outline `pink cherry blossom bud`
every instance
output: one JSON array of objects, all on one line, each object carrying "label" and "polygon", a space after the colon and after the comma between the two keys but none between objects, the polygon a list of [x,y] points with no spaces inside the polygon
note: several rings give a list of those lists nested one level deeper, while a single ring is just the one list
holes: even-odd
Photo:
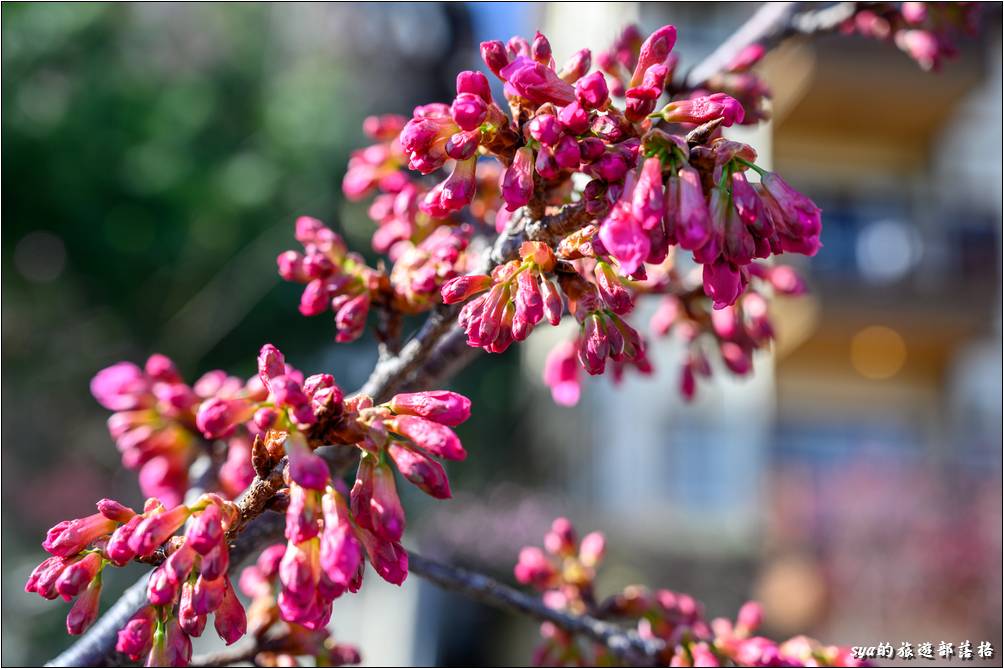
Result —
[{"label": "pink cherry blossom bud", "polygon": [[214,439],[228,436],[238,424],[250,419],[253,415],[254,407],[244,399],[225,399],[213,397],[201,403],[196,413],[196,425],[206,438]]},{"label": "pink cherry blossom bud", "polygon": [[558,517],[552,523],[550,530],[545,535],[544,541],[545,549],[553,555],[564,556],[571,556],[575,554],[576,546],[576,534],[572,524],[566,517]]},{"label": "pink cherry blossom bud", "polygon": [[524,56],[519,56],[499,71],[499,75],[515,93],[519,97],[538,105],[550,102],[557,105],[566,105],[574,101],[575,96],[573,87],[558,77],[556,73],[549,67]]},{"label": "pink cherry blossom bud", "polygon": [[123,523],[127,522],[136,515],[133,510],[114,500],[105,498],[97,502],[97,506],[98,510],[104,517],[119,523]]},{"label": "pink cherry blossom bud", "polygon": [[292,480],[299,485],[314,490],[324,490],[330,477],[330,472],[325,461],[310,450],[303,436],[295,432],[288,435],[285,442],[285,448],[289,461],[289,473]]},{"label": "pink cherry blossom bud", "polygon": [[466,421],[470,416],[471,402],[467,397],[451,391],[424,391],[413,393],[401,393],[394,396],[388,404],[392,411],[399,414],[409,414],[423,417],[444,425],[456,426]]},{"label": "pink cherry blossom bud", "polygon": [[218,609],[223,600],[226,588],[226,577],[220,577],[210,580],[201,575],[197,579],[193,590],[192,605],[195,612],[200,615],[206,615]]},{"label": "pink cherry blossom bud", "polygon": [[579,79],[575,84],[575,90],[577,99],[583,108],[589,110],[601,108],[607,101],[609,97],[609,92],[604,74],[597,71]]},{"label": "pink cherry blossom bud", "polygon": [[575,138],[569,135],[564,135],[559,141],[554,149],[554,159],[557,166],[563,169],[577,169],[581,160],[581,154],[578,143]]},{"label": "pink cherry blossom bud", "polygon": [[589,70],[592,64],[592,58],[590,49],[585,48],[574,53],[564,65],[559,73],[560,78],[569,83],[573,83],[586,74]]},{"label": "pink cherry blossom bud", "polygon": [[821,211],[812,200],[797,191],[775,173],[768,172],[761,177],[761,184],[779,208],[783,217],[782,222],[783,227],[777,231],[782,234],[782,245],[786,249],[812,256],[820,249],[819,238],[821,227]]},{"label": "pink cherry blossom bud", "polygon": [[388,453],[403,476],[422,490],[431,496],[438,499],[449,499],[451,495],[448,479],[444,468],[436,461],[417,451],[398,444],[392,443],[388,448]]},{"label": "pink cherry blossom bud", "polygon": [[68,565],[55,581],[56,590],[64,599],[69,600],[74,597],[85,588],[92,579],[98,574],[102,567],[102,561],[100,555],[92,552],[87,554],[83,558]]},{"label": "pink cherry blossom bud", "polygon": [[186,581],[193,568],[196,559],[198,555],[188,543],[186,542],[171,554],[163,564],[163,568],[167,577],[174,585],[179,586]]},{"label": "pink cherry blossom bud", "polygon": [[529,121],[528,128],[531,136],[545,146],[552,146],[557,143],[561,136],[561,128],[556,117],[552,114],[539,114]]},{"label": "pink cherry blossom bud", "polygon": [[775,290],[784,295],[801,295],[806,292],[806,288],[804,280],[791,266],[777,265],[770,269],[767,276],[768,280]]},{"label": "pink cherry blossom bud", "polygon": [[137,526],[129,540],[129,547],[142,557],[146,557],[150,555],[185,523],[190,513],[187,507],[180,505],[168,511],[148,516]]},{"label": "pink cherry blossom bud", "polygon": [[758,63],[766,53],[766,49],[762,44],[754,43],[747,46],[734,56],[725,69],[730,72],[744,72],[750,69]]},{"label": "pink cherry blossom bud", "polygon": [[201,635],[205,628],[207,620],[207,615],[198,613],[194,607],[194,584],[191,582],[185,582],[181,589],[178,608],[178,618],[179,624],[184,632],[189,635],[197,637]]},{"label": "pink cherry blossom bud", "polygon": [[581,541],[579,551],[579,559],[586,567],[595,567],[602,561],[605,554],[605,538],[603,534],[599,532],[593,532],[586,535]]},{"label": "pink cherry blossom bud", "polygon": [[161,565],[151,572],[147,585],[147,598],[150,603],[155,606],[160,606],[170,604],[174,602],[178,594],[179,590],[178,584],[172,580],[165,565]]},{"label": "pink cherry blossom bud", "polygon": [[556,327],[559,323],[563,314],[564,304],[560,293],[552,281],[548,279],[543,281],[542,285],[544,301],[544,314],[550,324]]},{"label": "pink cherry blossom bud", "polygon": [[381,539],[392,542],[400,541],[405,525],[404,512],[397,493],[393,473],[390,467],[385,464],[380,464],[374,467],[372,477],[372,496],[370,500],[370,517],[374,533]]},{"label": "pink cherry blossom bud", "polygon": [[485,120],[488,110],[487,103],[483,97],[474,93],[459,93],[451,105],[451,116],[460,128],[466,131],[472,131],[479,127]]},{"label": "pink cherry blossom bud", "polygon": [[509,211],[513,211],[529,202],[533,191],[533,151],[527,147],[520,147],[516,152],[512,164],[508,167],[503,175],[501,186],[502,196],[506,203],[506,207]]},{"label": "pink cherry blossom bud", "polygon": [[83,518],[67,521],[63,521],[49,530],[42,544],[43,548],[51,554],[60,557],[67,557],[77,554],[95,540],[112,532],[116,527],[117,523],[98,513]]},{"label": "pink cherry blossom bud", "polygon": [[693,658],[693,667],[719,667],[721,664],[718,658],[711,649],[707,642],[701,642],[692,644],[689,648],[691,657]]},{"label": "pink cherry blossom bud", "polygon": [[276,261],[280,277],[287,281],[307,282],[307,277],[303,268],[303,254],[290,250],[278,255]]},{"label": "pink cherry blossom bud", "polygon": [[631,202],[631,214],[639,223],[643,229],[650,230],[660,225],[664,211],[664,192],[660,159],[655,157],[647,159],[643,164],[637,183],[632,193]]},{"label": "pink cherry blossom bud", "polygon": [[763,617],[763,609],[759,603],[751,601],[744,604],[740,609],[737,618],[737,631],[746,636],[756,631],[762,623]]},{"label": "pink cherry blossom bud", "polygon": [[630,86],[637,86],[642,80],[647,70],[652,66],[665,64],[676,42],[676,28],[671,25],[666,25],[653,32],[645,41],[641,47],[636,67],[629,83]]},{"label": "pink cherry blossom bud", "polygon": [[279,415],[275,409],[268,407],[264,407],[255,411],[253,418],[253,421],[256,427],[263,432],[273,427],[278,419]]},{"label": "pink cherry blossom bud", "polygon": [[[466,161],[474,157],[480,143],[481,133],[476,125],[472,130],[453,134],[446,143],[444,149],[449,157],[459,161]],[[445,217],[446,213],[439,203],[443,191],[439,188],[434,196],[428,195],[419,207],[434,217]]]},{"label": "pink cherry blossom bud", "polygon": [[710,95],[671,102],[664,107],[660,114],[666,122],[675,123],[681,123],[702,124],[718,118],[722,118],[722,126],[728,127],[736,123],[742,123],[744,116],[744,110],[741,104],[735,99],[723,93],[715,93]]},{"label": "pink cherry blossom bud", "polygon": [[122,566],[131,560],[137,554],[129,545],[129,540],[136,528],[145,519],[139,515],[135,515],[124,524],[120,526],[112,533],[106,546],[105,551],[110,560],[118,566]]},{"label": "pink cherry blossom bud", "polygon": [[386,141],[396,138],[406,121],[404,117],[394,114],[386,114],[377,116],[370,116],[363,120],[363,129],[366,134],[375,140]]},{"label": "pink cherry blossom bud", "polygon": [[116,650],[128,656],[134,661],[148,652],[152,643],[155,624],[155,612],[153,608],[148,606],[141,609],[135,614],[117,634]]},{"label": "pink cherry blossom bud", "polygon": [[328,307],[329,295],[322,279],[314,279],[307,284],[302,293],[300,303],[298,308],[301,314],[305,316],[314,316],[325,312]]},{"label": "pink cherry blossom bud", "polygon": [[408,415],[399,415],[387,423],[388,429],[409,439],[423,449],[435,456],[450,460],[462,461],[466,458],[467,454],[456,434],[448,427],[421,417]]},{"label": "pink cherry blossom bud", "polygon": [[580,135],[586,132],[589,128],[589,112],[576,101],[567,105],[560,110],[558,116],[558,120],[562,127],[569,133],[573,135]]},{"label": "pink cherry blossom bud", "polygon": [[144,370],[147,376],[156,381],[167,383],[181,383],[182,379],[173,362],[166,355],[155,353],[148,358],[145,364]]},{"label": "pink cherry blossom bud", "polygon": [[681,394],[686,401],[692,401],[695,395],[696,389],[696,380],[693,365],[688,362],[681,366],[680,390]]},{"label": "pink cherry blossom bud", "polygon": [[628,170],[628,164],[625,158],[621,154],[608,152],[598,158],[591,166],[591,172],[597,177],[607,182],[612,183],[623,180]]},{"label": "pink cherry blossom bud", "polygon": [[742,290],[742,286],[739,271],[728,261],[721,259],[705,265],[703,271],[703,281],[705,294],[712,298],[714,308],[719,309],[734,304]]},{"label": "pink cherry blossom bud", "polygon": [[614,313],[622,315],[630,312],[634,305],[631,295],[624,286],[611,267],[606,263],[601,261],[596,264],[594,272],[597,287],[603,300]]},{"label": "pink cherry blossom bud", "polygon": [[229,578],[224,578],[225,585],[223,599],[215,613],[214,622],[215,629],[220,637],[229,646],[244,636],[247,630],[247,618],[243,607],[235,593]]},{"label": "pink cherry blossom bud", "polygon": [[578,142],[582,162],[591,163],[603,156],[606,150],[606,146],[602,140],[596,137],[585,137]]},{"label": "pink cherry blossom bud", "polygon": [[599,237],[608,253],[617,260],[622,272],[626,275],[631,275],[639,269],[649,254],[651,247],[648,237],[637,221],[622,206],[616,206],[600,225]]},{"label": "pink cherry blossom bud", "polygon": [[181,667],[188,666],[192,653],[192,646],[190,638],[181,627],[179,622],[175,617],[165,623],[164,628],[157,629],[154,633],[152,646],[145,666],[156,667]]},{"label": "pink cherry blossom bud", "polygon": [[30,575],[24,589],[26,593],[34,592],[48,599],[54,599],[57,595],[54,585],[68,563],[61,557],[49,557],[37,566]]},{"label": "pink cherry blossom bud", "polygon": [[539,63],[545,65],[549,65],[552,61],[552,51],[550,43],[544,35],[537,31],[530,47],[530,53],[532,58]]},{"label": "pink cherry blossom bud", "polygon": [[549,353],[544,366],[543,377],[545,384],[549,386],[553,400],[558,404],[564,406],[573,406],[578,403],[581,393],[581,384],[578,365],[576,360],[577,350],[574,341],[567,341],[558,345]]},{"label": "pink cherry blossom bud", "polygon": [[137,365],[127,362],[121,362],[101,370],[92,380],[90,384],[91,393],[100,404],[109,410],[118,411],[140,408],[146,404],[146,398],[149,391],[148,382],[142,371]]},{"label": "pink cherry blossom bud", "polygon": [[679,201],[678,218],[676,222],[675,233],[680,247],[686,250],[695,250],[703,246],[711,235],[712,226],[707,201],[701,183],[700,174],[692,167],[688,165],[682,168],[679,173]]},{"label": "pink cherry blossom bud", "polygon": [[762,215],[762,203],[755,189],[751,186],[742,172],[735,172],[731,176],[732,197],[740,218],[745,225],[753,226]]},{"label": "pink cherry blossom bud", "polygon": [[229,568],[229,550],[228,545],[224,542],[222,542],[202,558],[200,569],[201,576],[209,580],[215,580],[226,574]]},{"label": "pink cherry blossom bud", "polygon": [[492,278],[487,275],[462,275],[449,280],[442,285],[441,293],[444,304],[453,304],[465,301],[474,295],[490,288],[494,283]]},{"label": "pink cherry blossom bud", "polygon": [[401,585],[407,577],[408,571],[408,555],[401,545],[395,542],[385,542],[366,530],[360,530],[359,535],[371,565],[374,569],[384,580],[395,585]]},{"label": "pink cherry blossom bud", "polygon": [[271,344],[266,344],[262,346],[258,355],[258,373],[261,380],[265,387],[269,388],[272,379],[285,374],[286,368],[285,358],[278,348]]},{"label": "pink cherry blossom bud", "polygon": [[518,582],[527,585],[532,585],[539,589],[545,589],[551,587],[558,577],[557,571],[550,561],[541,549],[536,547],[525,547],[520,551],[517,564],[514,569],[514,575]]},{"label": "pink cherry blossom bud", "polygon": [[935,70],[939,69],[941,57],[945,54],[944,46],[935,33],[927,30],[918,30],[900,30],[895,33],[894,39],[897,46],[917,62],[923,70]]},{"label": "pink cherry blossom bud", "polygon": [[286,527],[285,532],[287,539],[298,544],[317,536],[320,530],[318,522],[320,515],[320,494],[315,490],[310,490],[295,484],[290,486],[289,505],[286,511]]},{"label": "pink cherry blossom bud", "polygon": [[186,530],[186,544],[201,555],[205,555],[219,544],[223,537],[222,514],[220,508],[217,504],[209,504],[203,511],[196,515],[193,521]]},{"label": "pink cherry blossom bud", "polygon": [[322,501],[324,517],[324,528],[321,538],[319,559],[322,570],[332,582],[344,588],[350,588],[362,563],[362,548],[353,531],[349,515],[349,511],[341,494],[329,489]]},{"label": "pink cherry blossom bud", "polygon": [[456,90],[457,94],[475,94],[487,103],[492,103],[492,98],[489,81],[485,75],[478,71],[462,71],[457,75],[456,84]]},{"label": "pink cherry blossom bud", "polygon": [[312,599],[320,578],[319,547],[319,540],[315,538],[300,544],[289,543],[279,566],[279,577],[284,589],[298,600],[305,603]]},{"label": "pink cherry blossom bud", "polygon": [[750,372],[752,368],[752,361],[749,352],[737,343],[733,342],[723,342],[720,347],[723,361],[730,370],[734,373],[741,376]]},{"label": "pink cherry blossom bud", "polygon": [[505,79],[501,72],[509,63],[509,58],[507,54],[505,45],[501,41],[495,40],[480,43],[480,53],[483,60],[490,70],[501,79]]}]

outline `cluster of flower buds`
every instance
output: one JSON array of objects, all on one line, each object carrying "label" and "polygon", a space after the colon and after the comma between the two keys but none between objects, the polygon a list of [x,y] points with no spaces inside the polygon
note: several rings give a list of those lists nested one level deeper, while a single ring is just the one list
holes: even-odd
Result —
[{"label": "cluster of flower buds", "polygon": [[337,643],[326,626],[312,630],[296,623],[284,622],[278,599],[282,587],[279,581],[280,567],[286,552],[286,544],[275,544],[262,551],[255,564],[242,570],[239,582],[239,589],[252,600],[247,612],[249,633],[257,639],[268,639],[267,646],[254,656],[254,666],[274,667],[283,666],[299,666],[298,657],[311,657],[318,666],[340,666],[358,664],[361,660],[358,649],[353,646]]},{"label": "cluster of flower buds", "polygon": [[306,284],[300,300],[299,311],[305,316],[315,316],[330,310],[335,314],[336,340],[340,342],[354,341],[362,334],[374,296],[386,292],[386,275],[367,266],[361,255],[348,251],[342,237],[316,219],[304,216],[296,220],[295,238],[304,246],[304,253],[290,250],[278,255],[277,263],[280,276],[285,280]]},{"label": "cluster of flower buds", "polygon": [[393,293],[393,307],[402,313],[411,314],[426,311],[440,302],[439,295],[442,286],[448,281],[468,270],[469,257],[466,251],[470,241],[472,231],[469,225],[438,227],[419,243],[402,242],[395,248],[400,252],[390,273],[390,282]]},{"label": "cluster of flower buds", "polygon": [[[210,398],[230,396],[241,392],[245,382],[218,370],[205,374],[192,386],[185,384],[171,360],[159,353],[148,358],[143,369],[130,362],[121,362],[100,371],[91,382],[91,392],[100,404],[114,412],[108,420],[109,430],[121,453],[124,467],[138,470],[140,488],[144,495],[157,498],[167,506],[179,504],[188,485],[188,467],[197,454],[201,433],[196,418],[199,406]],[[243,490],[249,482],[250,449],[247,435],[235,434],[228,442],[228,457],[220,472],[220,489],[226,496],[233,496]]]},{"label": "cluster of flower buds", "polygon": [[[228,577],[229,553],[225,538],[237,515],[236,506],[214,494],[206,494],[191,506],[179,505],[169,509],[154,498],[148,499],[141,514],[113,500],[103,499],[97,505],[99,512],[87,517],[58,523],[48,533],[42,547],[52,555],[33,571],[24,589],[47,598],[77,599],[66,620],[69,634],[82,634],[97,617],[103,569],[108,565],[123,566],[135,558],[149,560],[158,555],[164,559],[151,575],[147,587],[148,606],[135,615],[119,633],[117,649],[135,659],[146,656],[148,666],[176,666],[187,663],[191,653],[190,637],[202,635],[209,614],[213,612],[216,632],[229,644],[242,637],[246,627],[244,610],[233,591]],[[188,522],[183,535],[174,536]]]},{"label": "cluster of flower buds", "polygon": [[798,296],[805,294],[805,283],[791,266],[753,263],[748,268],[753,282],[738,301],[721,309],[711,309],[699,291],[692,287],[699,279],[677,283],[678,289],[666,291],[650,322],[650,328],[653,335],[662,337],[671,334],[681,342],[685,350],[681,363],[680,380],[680,393],[688,402],[695,396],[698,377],[710,377],[712,370],[708,356],[708,347],[716,349],[724,366],[735,375],[744,376],[752,372],[754,352],[770,346],[774,336],[774,328],[770,318],[768,297],[773,295]]},{"label": "cluster of flower buds", "polygon": [[371,116],[365,119],[363,126],[364,133],[377,142],[351,153],[346,173],[342,183],[343,192],[349,200],[357,201],[376,191],[390,195],[399,193],[410,183],[404,169],[406,162],[398,137],[407,119],[399,115],[388,114],[379,116]]},{"label": "cluster of flower buds", "polygon": [[[761,606],[751,601],[740,609],[735,623],[724,618],[706,620],[700,603],[689,595],[662,589],[653,591],[641,586],[631,586],[601,601],[596,600],[594,589],[596,570],[604,555],[605,541],[602,533],[589,533],[577,544],[574,528],[566,518],[557,518],[545,536],[544,548],[523,547],[514,570],[517,581],[542,591],[542,601],[548,607],[577,615],[590,615],[606,620],[616,620],[633,626],[642,639],[663,641],[664,648],[658,659],[661,666],[686,667],[749,666],[755,667],[867,666],[851,656],[850,648],[824,645],[803,635],[780,643],[755,634],[763,618]],[[548,622],[541,626],[543,641],[534,652],[534,664],[541,666],[607,666],[618,663],[606,647],[582,642],[573,635]]]},{"label": "cluster of flower buds", "polygon": [[976,34],[981,10],[979,3],[965,2],[913,2],[891,3],[867,3],[841,26],[841,32],[848,34],[857,34],[876,39],[891,42],[908,55],[924,70],[938,70],[944,59],[955,57],[958,52],[956,44],[960,39],[966,39]]},{"label": "cluster of flower buds", "polygon": [[555,284],[545,276],[554,269],[556,261],[553,251],[545,244],[537,242],[524,242],[520,250],[520,258],[496,267],[490,275],[465,275],[456,277],[443,284],[441,291],[443,303],[450,304],[463,302],[480,293],[487,293],[465,303],[458,320],[467,333],[469,345],[498,353],[507,349],[512,342],[524,340],[538,323],[545,318],[553,325],[557,325],[563,313],[563,302]]}]

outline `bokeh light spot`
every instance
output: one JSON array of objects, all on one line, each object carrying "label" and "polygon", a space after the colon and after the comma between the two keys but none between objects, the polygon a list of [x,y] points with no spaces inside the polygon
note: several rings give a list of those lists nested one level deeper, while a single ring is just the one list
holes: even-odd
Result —
[{"label": "bokeh light spot", "polygon": [[880,380],[890,378],[900,371],[906,361],[907,353],[906,345],[901,335],[891,328],[876,325],[864,328],[855,334],[851,342],[850,354],[852,365],[859,374],[869,379]]},{"label": "bokeh light spot", "polygon": [[57,279],[65,267],[66,255],[64,243],[58,236],[46,231],[35,231],[24,236],[16,245],[14,255],[15,266],[24,277],[33,282],[46,283]]}]

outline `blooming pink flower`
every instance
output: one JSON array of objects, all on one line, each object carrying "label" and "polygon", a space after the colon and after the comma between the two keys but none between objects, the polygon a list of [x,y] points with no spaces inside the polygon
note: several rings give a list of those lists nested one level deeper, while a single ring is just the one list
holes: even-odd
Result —
[{"label": "blooming pink flower", "polygon": [[538,105],[549,102],[559,105],[567,105],[575,100],[575,92],[572,86],[558,77],[554,70],[524,56],[519,56],[499,70],[498,74],[506,83],[506,91],[514,96],[522,98],[533,104]]}]

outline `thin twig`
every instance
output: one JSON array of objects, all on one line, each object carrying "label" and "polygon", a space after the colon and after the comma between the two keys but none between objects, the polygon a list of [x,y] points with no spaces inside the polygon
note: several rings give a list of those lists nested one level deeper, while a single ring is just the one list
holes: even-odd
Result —
[{"label": "thin twig", "polygon": [[660,654],[665,648],[664,642],[657,639],[644,639],[637,632],[585,615],[576,615],[547,607],[541,599],[510,587],[482,574],[443,564],[409,551],[409,571],[416,574],[445,589],[461,593],[475,600],[506,610],[527,615],[542,621],[548,621],[571,633],[585,636],[605,646],[616,656],[630,666],[656,666]]}]

